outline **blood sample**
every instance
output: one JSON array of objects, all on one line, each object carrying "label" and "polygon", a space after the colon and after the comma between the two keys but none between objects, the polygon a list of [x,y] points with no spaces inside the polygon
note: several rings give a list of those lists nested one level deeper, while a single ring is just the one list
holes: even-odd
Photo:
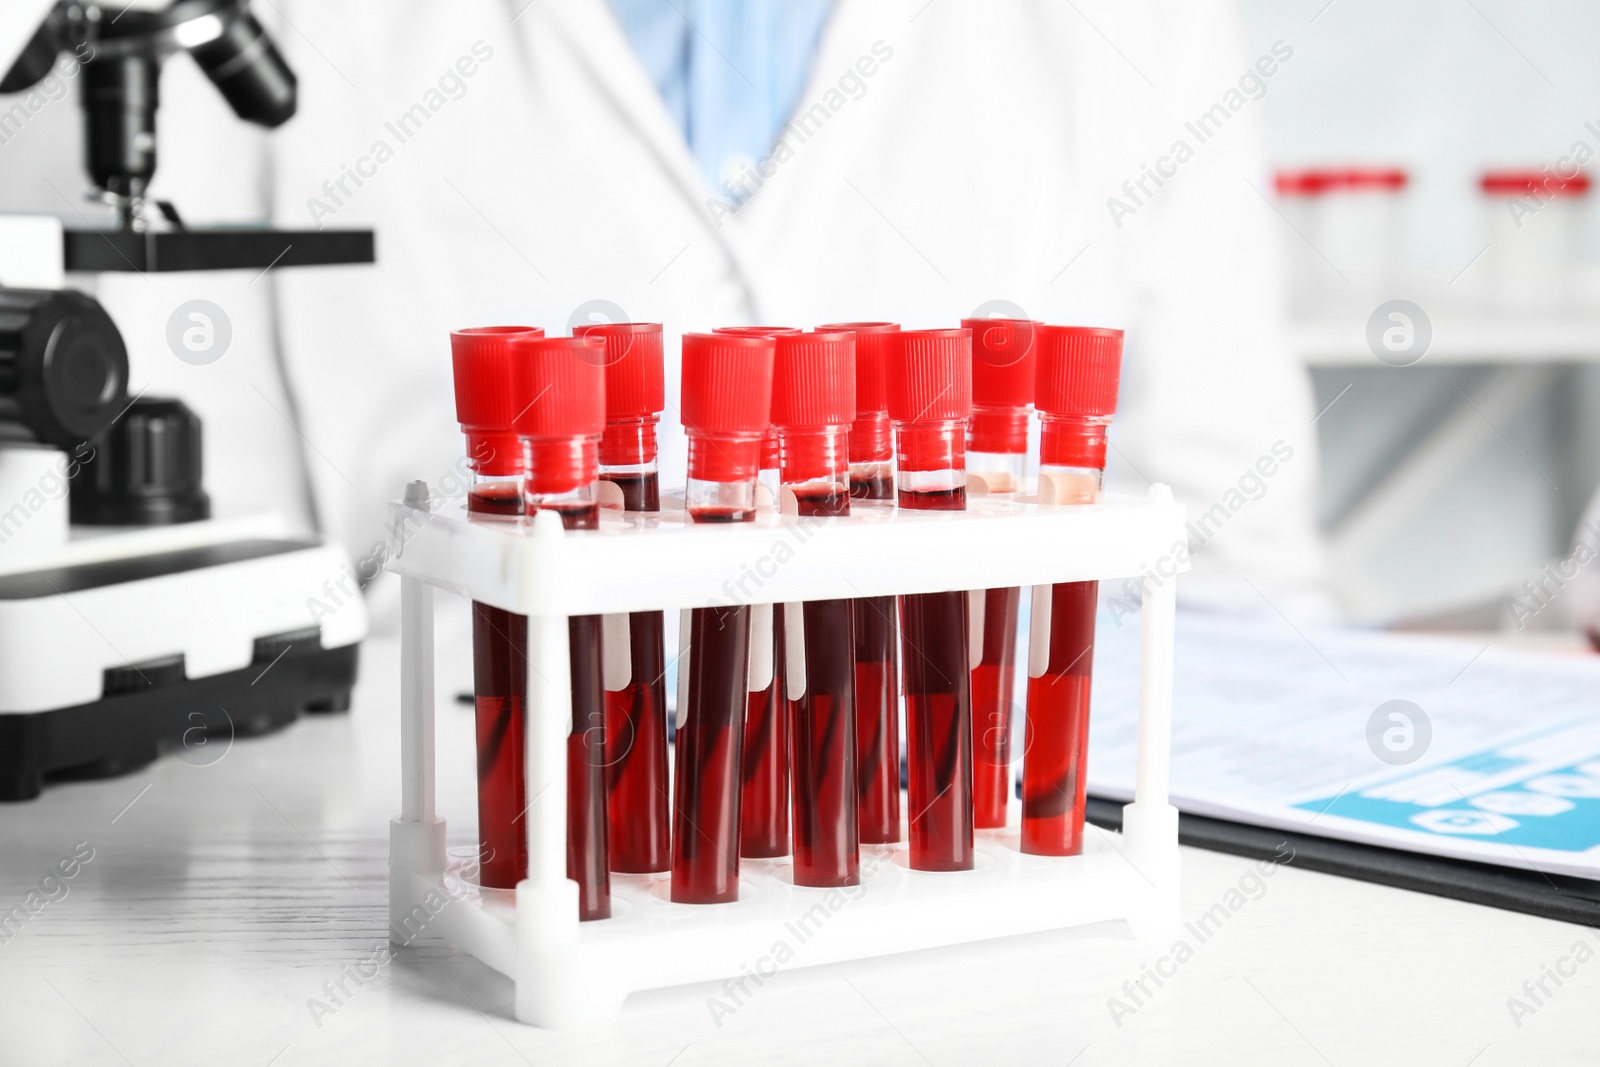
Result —
[{"label": "blood sample", "polygon": [[[1022,800],[1021,849],[1026,853],[1057,856],[1076,855],[1082,851],[1086,770],[1097,582],[1061,583],[1033,589]],[[1041,417],[1041,460],[1038,495],[1042,504],[1087,504],[1099,501],[1106,453],[1106,431],[1116,407],[1123,335],[1121,330],[1044,326],[1039,328],[1035,402]]]},{"label": "blood sample", "polygon": [[[785,619],[778,605],[753,605],[752,611],[752,653],[746,711],[742,764],[740,854],[751,858],[776,858],[790,854],[789,794],[790,790],[789,708],[782,696],[780,679],[784,676],[786,658]],[[777,433],[770,428],[762,438],[759,465],[760,495],[768,508],[775,504],[779,472],[779,453]]]},{"label": "blood sample", "polygon": [[[960,590],[901,596],[902,680],[906,699],[910,865],[917,870],[950,871],[971,869],[974,864],[968,594]],[[971,334],[967,329],[900,332],[891,348],[886,372],[888,406],[896,437],[898,506],[908,510],[965,510],[965,422],[970,410]]]},{"label": "blood sample", "polygon": [[[783,682],[791,727],[794,881],[799,886],[827,887],[859,884],[854,666],[855,643],[850,599],[836,599],[784,605],[788,657]],[[855,414],[855,336],[847,331],[779,335],[776,340],[771,418],[781,445],[782,510],[804,519],[823,519],[850,515],[847,432]]]},{"label": "blood sample", "polygon": [[[1018,319],[965,319],[961,325],[973,332],[972,413],[967,426],[967,456],[968,486],[991,496],[1010,498],[1022,493],[1030,408],[1035,385],[1035,322]],[[982,642],[980,658],[971,668],[974,730],[974,814],[976,828],[1004,828],[1011,789],[1010,746],[1020,588],[984,590],[981,622]]]},{"label": "blood sample", "polygon": [[[671,898],[678,903],[709,904],[736,901],[738,894],[743,733],[749,678],[750,607],[738,606],[697,608],[689,613],[687,644],[680,659],[680,701],[675,748]],[[769,335],[687,334],[683,339],[681,412],[689,443],[686,501],[691,520],[699,524],[753,521],[760,441],[769,425],[774,344]]]},{"label": "blood sample", "polygon": [[[852,619],[855,636],[855,669],[858,791],[857,810],[860,842],[873,845],[900,841],[900,773],[898,651],[895,597],[863,597],[852,601]],[[884,362],[888,347],[900,326],[885,322],[857,322],[818,326],[818,332],[850,331],[856,335],[856,417],[849,430],[850,496],[857,501],[894,501],[892,436],[885,395]]]},{"label": "blood sample", "polygon": [[[670,870],[670,816],[663,613],[654,610],[607,618],[603,665],[606,713],[605,727],[610,869],[617,872],[652,873]],[[599,448],[600,478],[614,486],[625,514],[652,514],[660,511],[656,426],[664,404],[663,340],[660,323],[621,323],[578,327],[575,334],[601,337],[605,343],[606,427]]]},{"label": "blood sample", "polygon": [[[520,816],[525,803],[524,761],[527,617],[482,603],[472,603],[474,692],[478,784],[479,880],[482,887],[512,889],[527,873],[527,838]],[[515,335],[543,336],[538,328],[511,326],[467,329],[452,333],[452,362],[458,421],[467,440],[471,481],[467,501],[468,512],[479,521],[514,520],[522,515],[523,450],[510,425],[517,411],[528,401],[529,378],[520,372],[507,340]]]},{"label": "blood sample", "polygon": [[[742,765],[740,855],[753,858],[776,858],[790,854],[790,798],[789,709],[779,685],[785,671],[786,646],[784,614],[777,605],[753,605],[752,610],[752,661],[745,719]],[[769,426],[762,438],[758,468],[758,501],[762,507],[775,507],[779,486],[779,445],[777,432]],[[798,328],[773,326],[718,327],[713,333],[735,336],[772,337],[800,334]]]},{"label": "blood sample", "polygon": [[[538,389],[513,422],[527,457],[523,496],[526,513],[554,511],[568,531],[598,528],[598,444],[605,426],[604,365],[608,345],[600,336],[566,338],[513,338],[508,344],[525,362],[526,371]],[[579,886],[580,920],[604,919],[611,915],[608,861],[604,687],[602,669],[602,616],[588,615],[568,619],[571,719],[567,756],[567,877]]]}]

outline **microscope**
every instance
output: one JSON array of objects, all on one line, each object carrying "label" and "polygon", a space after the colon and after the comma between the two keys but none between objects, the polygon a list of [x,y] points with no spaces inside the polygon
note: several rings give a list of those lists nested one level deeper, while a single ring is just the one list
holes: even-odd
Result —
[{"label": "microscope", "polygon": [[73,229],[50,217],[0,216],[0,801],[31,800],[51,781],[121,775],[172,751],[191,764],[218,763],[236,739],[285,726],[305,713],[346,711],[368,622],[348,555],[336,544],[292,534],[277,515],[213,520],[202,477],[200,420],[180,400],[128,395],[128,353],[117,327],[94,297],[66,286],[68,272],[258,269],[374,262],[372,230],[287,231],[261,227],[188,228],[174,204],[150,201],[161,63],[181,51],[190,54],[240,118],[272,129],[291,118],[296,108],[296,79],[244,0],[137,0],[102,3],[62,0],[42,6],[44,17],[0,81],[0,129],[17,94],[28,94],[62,62],[77,63],[91,197],[112,207],[114,227]]}]

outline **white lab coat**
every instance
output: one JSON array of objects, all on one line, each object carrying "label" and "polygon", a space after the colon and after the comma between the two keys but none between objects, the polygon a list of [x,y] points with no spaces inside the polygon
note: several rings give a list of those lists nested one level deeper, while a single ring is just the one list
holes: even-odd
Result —
[{"label": "white lab coat", "polygon": [[[1229,0],[985,0],[838,0],[800,107],[812,117],[754,197],[734,216],[721,210],[604,0],[284,0],[260,10],[300,78],[300,113],[284,129],[254,140],[218,129],[236,148],[220,153],[175,147],[231,122],[209,88],[178,94],[168,72],[157,188],[200,217],[218,187],[262,191],[277,226],[375,226],[378,266],[273,272],[266,280],[232,279],[240,318],[273,322],[298,403],[298,424],[323,525],[359,553],[381,534],[382,505],[414,477],[447,484],[460,466],[447,355],[450,328],[522,321],[561,333],[578,305],[597,298],[667,326],[669,359],[664,465],[682,473],[673,334],[725,324],[887,318],[912,326],[950,325],[989,300],[1006,299],[1042,321],[1124,326],[1128,334],[1121,407],[1113,433],[1112,487],[1141,492],[1149,480],[1169,483],[1194,514],[1213,515],[1187,594],[1256,607],[1298,604],[1318,593],[1324,567],[1312,511],[1317,461],[1309,380],[1287,346],[1276,252],[1280,220],[1265,200],[1260,101],[1250,100],[1134,213],[1115,223],[1107,205],[1186,135],[1184,124],[1217,103],[1250,65]],[[239,354],[241,381],[183,380],[216,435],[256,435],[258,446],[207,449],[213,484],[282,486],[294,437],[266,355]],[[135,382],[168,374],[172,360],[146,337],[135,348]],[[151,305],[148,287],[120,280],[137,305]],[[1249,473],[1276,450],[1277,460],[1270,478]],[[218,503],[246,506],[230,488]]]}]

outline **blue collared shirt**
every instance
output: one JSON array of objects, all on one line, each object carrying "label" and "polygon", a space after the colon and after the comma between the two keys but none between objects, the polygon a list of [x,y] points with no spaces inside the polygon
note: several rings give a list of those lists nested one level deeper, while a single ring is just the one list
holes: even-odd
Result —
[{"label": "blue collared shirt", "polygon": [[738,187],[742,168],[752,167],[772,150],[781,128],[791,117],[803,93],[833,0],[609,0],[634,50],[658,90],[705,176],[735,205],[754,189]]}]

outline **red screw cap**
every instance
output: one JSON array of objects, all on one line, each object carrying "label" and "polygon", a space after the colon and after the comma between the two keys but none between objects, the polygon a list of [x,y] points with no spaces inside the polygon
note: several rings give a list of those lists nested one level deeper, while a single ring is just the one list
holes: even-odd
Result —
[{"label": "red screw cap", "polygon": [[580,326],[574,329],[574,337],[600,337],[604,343],[604,364],[606,416],[609,421],[657,415],[665,408],[663,332],[661,323],[611,323]]},{"label": "red screw cap", "polygon": [[681,408],[682,424],[688,429],[709,436],[764,435],[769,425],[774,359],[774,339],[767,334],[691,333],[682,337],[682,375]]},{"label": "red screw cap", "polygon": [[529,398],[513,420],[512,428],[519,436],[531,438],[570,438],[600,435],[604,431],[606,412],[605,389],[605,339],[594,336],[551,338],[523,335],[507,342],[515,355],[523,361],[528,382]]},{"label": "red screw cap", "polygon": [[972,333],[966,329],[940,329],[893,333],[886,363],[886,398],[889,415],[895,423],[914,423],[968,418],[971,407]]},{"label": "red screw cap", "polygon": [[1035,385],[1037,323],[1028,319],[962,319],[961,326],[972,331],[972,402],[975,407],[1025,408],[1032,403]]},{"label": "red screw cap", "polygon": [[511,476],[521,473],[522,453],[511,427],[513,417],[529,401],[528,381],[509,343],[516,336],[543,337],[542,328],[521,326],[496,326],[464,329],[450,334],[457,419],[468,438],[468,453],[477,473],[490,476]]},{"label": "red screw cap", "polygon": [[1124,333],[1120,329],[1042,325],[1038,330],[1035,406],[1040,412],[1058,416],[1109,417],[1116,412]]},{"label": "red screw cap", "polygon": [[741,336],[776,336],[784,334],[794,334],[802,332],[799,328],[782,326],[756,326],[716,327],[712,332],[718,334]]},{"label": "red screw cap", "polygon": [[[762,325],[748,326],[718,327],[711,332],[721,335],[756,337],[773,337],[798,334],[803,331],[794,327]],[[769,430],[761,440],[759,467],[762,471],[778,469],[780,461],[780,447],[776,433]]]},{"label": "red screw cap", "polygon": [[848,332],[820,332],[785,334],[776,336],[771,423],[781,429],[849,424],[855,420],[855,334]]},{"label": "red screw cap", "polygon": [[817,333],[847,331],[856,334],[856,409],[859,417],[887,411],[885,391],[885,368],[888,352],[894,336],[900,332],[900,324],[887,322],[848,322],[817,326]]}]

